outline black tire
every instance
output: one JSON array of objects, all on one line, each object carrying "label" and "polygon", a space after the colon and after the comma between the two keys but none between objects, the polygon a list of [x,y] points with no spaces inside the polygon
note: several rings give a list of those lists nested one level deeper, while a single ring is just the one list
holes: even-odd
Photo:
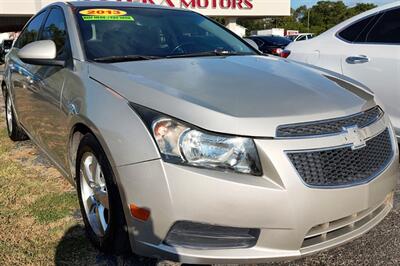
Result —
[{"label": "black tire", "polygon": [[[10,100],[9,95],[6,91],[5,94],[5,110],[6,122],[8,135],[12,141],[23,141],[29,139],[25,132],[20,126],[16,119],[15,114],[13,108],[11,108],[11,123],[9,126],[8,120],[8,116],[7,107],[9,103]],[[10,102],[11,107],[12,107],[12,102]]]},{"label": "black tire", "polygon": [[[130,253],[130,245],[127,227],[122,204],[118,188],[114,181],[114,175],[110,164],[100,144],[92,134],[88,133],[83,138],[79,146],[76,163],[76,184],[81,211],[87,235],[94,246],[104,253],[119,255]],[[80,182],[81,177],[80,170],[80,166],[83,155],[88,152],[92,153],[95,156],[99,163],[103,172],[109,199],[109,214],[110,221],[103,237],[99,237],[94,231],[89,223],[83,203],[82,198]]]}]

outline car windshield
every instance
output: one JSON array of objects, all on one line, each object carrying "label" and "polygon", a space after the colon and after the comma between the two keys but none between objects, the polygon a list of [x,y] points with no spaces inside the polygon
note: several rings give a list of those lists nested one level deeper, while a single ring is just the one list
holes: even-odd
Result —
[{"label": "car windshield", "polygon": [[290,35],[286,37],[293,41],[294,40],[295,40],[298,35]]},{"label": "car windshield", "polygon": [[202,16],[193,12],[166,9],[150,8],[115,7],[111,8],[86,8],[77,9],[76,14],[87,56],[90,60],[111,62],[119,61],[157,59],[167,57],[181,57],[221,55],[236,55],[257,54],[254,50],[247,44],[217,24]]}]

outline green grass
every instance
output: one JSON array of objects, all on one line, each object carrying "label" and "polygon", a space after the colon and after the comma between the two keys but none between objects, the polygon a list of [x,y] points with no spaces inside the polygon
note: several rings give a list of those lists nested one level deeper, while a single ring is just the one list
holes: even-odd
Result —
[{"label": "green grass", "polygon": [[[73,214],[79,212],[79,208],[75,190],[58,172],[48,166],[35,162],[36,157],[42,156],[29,142],[15,143],[9,140],[4,124],[4,119],[0,114],[0,265],[59,265],[58,261],[62,260],[65,264],[71,265],[94,264],[97,252],[86,239],[81,219],[74,218]],[[72,228],[74,235],[70,236]]]},{"label": "green grass", "polygon": [[56,194],[53,193],[45,195],[37,199],[34,203],[30,205],[30,212],[35,218],[39,223],[50,223],[66,217],[72,214],[76,207],[77,198],[75,193],[65,192]]},{"label": "green grass", "polygon": [[[44,157],[29,141],[16,143],[11,141],[8,137],[1,108],[2,100],[0,96],[0,265],[109,265],[108,258],[104,259],[100,254],[90,243],[86,236],[82,220],[79,216],[79,206],[75,188],[68,183],[54,167],[48,167],[48,163]],[[113,257],[113,259],[121,260],[121,258]]]}]

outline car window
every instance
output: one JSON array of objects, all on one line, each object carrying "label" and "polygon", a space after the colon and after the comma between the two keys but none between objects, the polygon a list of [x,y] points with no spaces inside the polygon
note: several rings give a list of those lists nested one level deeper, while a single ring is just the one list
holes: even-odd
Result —
[{"label": "car window", "polygon": [[383,43],[400,44],[400,8],[397,9],[386,11],[383,15],[377,22],[370,32],[366,35],[366,42],[373,43]]},{"label": "car window", "polygon": [[302,41],[307,39],[307,36],[305,35],[303,35],[299,37],[296,41]]},{"label": "car window", "polygon": [[275,35],[272,39],[273,44],[278,45],[288,45],[291,41],[291,40],[285,37],[276,36]]},{"label": "car window", "polygon": [[21,48],[28,44],[37,40],[40,28],[47,12],[43,12],[39,14],[36,17],[31,20],[19,37],[14,47]]},{"label": "car window", "polygon": [[[93,60],[97,58],[114,56],[137,55],[155,56],[159,57],[207,52],[217,50],[221,50],[238,53],[256,54],[256,52],[245,42],[222,27],[205,17],[193,12],[150,8],[119,7],[114,9],[99,9],[81,8],[77,9],[76,14],[86,52],[87,58]],[[98,14],[92,15],[97,10],[104,12],[111,12],[111,16],[106,14],[103,16]],[[113,15],[114,12],[124,15]]]},{"label": "car window", "polygon": [[260,37],[263,41],[269,45],[275,45],[280,46],[287,45],[292,41],[289,39],[284,37],[276,36],[263,36],[265,37]]},{"label": "car window", "polygon": [[272,45],[272,42],[270,38],[266,37],[260,37],[261,40],[263,44],[268,45]]},{"label": "car window", "polygon": [[11,40],[4,40],[3,45],[4,49],[10,49],[12,47],[13,41]]},{"label": "car window", "polygon": [[343,39],[349,42],[365,42],[366,36],[371,28],[376,22],[380,16],[380,14],[376,14],[378,15],[373,15],[360,20],[352,24],[343,30],[338,33],[338,36]]},{"label": "car window", "polygon": [[264,43],[264,42],[257,38],[250,38],[259,46],[257,47],[261,47]]},{"label": "car window", "polygon": [[56,44],[57,52],[57,59],[64,59],[67,55],[68,46],[67,45],[67,32],[65,22],[65,18],[63,12],[60,8],[52,8],[47,18],[41,33],[40,40],[52,40]]}]

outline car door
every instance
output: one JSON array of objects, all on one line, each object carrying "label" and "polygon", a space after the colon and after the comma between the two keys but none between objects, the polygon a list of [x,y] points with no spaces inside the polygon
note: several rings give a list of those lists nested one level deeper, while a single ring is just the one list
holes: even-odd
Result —
[{"label": "car door", "polygon": [[34,66],[26,64],[19,59],[17,54],[18,54],[19,49],[32,42],[36,41],[39,36],[39,32],[44,21],[47,15],[47,10],[38,14],[33,18],[28,23],[17,40],[13,48],[10,53],[10,59],[9,64],[10,68],[10,85],[11,95],[15,110],[19,121],[31,136],[33,136],[32,123],[36,117],[32,110],[32,94],[34,94],[35,87],[31,85],[35,77],[33,76],[34,70]]},{"label": "car door", "polygon": [[399,104],[400,94],[400,8],[396,8],[377,14],[369,18],[370,22],[365,28],[349,46],[343,54],[341,62],[343,74],[359,81],[369,87],[375,93],[385,106],[386,110],[389,114],[393,123],[400,130],[400,108]]},{"label": "car door", "polygon": [[66,67],[57,66],[41,65],[32,66],[35,78],[32,85],[36,88],[32,97],[32,112],[35,113],[36,118],[32,123],[32,128],[35,133],[36,139],[55,161],[61,164],[65,155],[64,150],[65,143],[62,130],[66,121],[65,113],[61,110],[61,102],[62,94],[67,78],[71,71],[72,67],[72,56],[64,14],[62,9],[58,7],[52,7],[49,12],[39,36],[39,40],[52,40],[56,44],[57,54],[55,59],[65,61]]}]

